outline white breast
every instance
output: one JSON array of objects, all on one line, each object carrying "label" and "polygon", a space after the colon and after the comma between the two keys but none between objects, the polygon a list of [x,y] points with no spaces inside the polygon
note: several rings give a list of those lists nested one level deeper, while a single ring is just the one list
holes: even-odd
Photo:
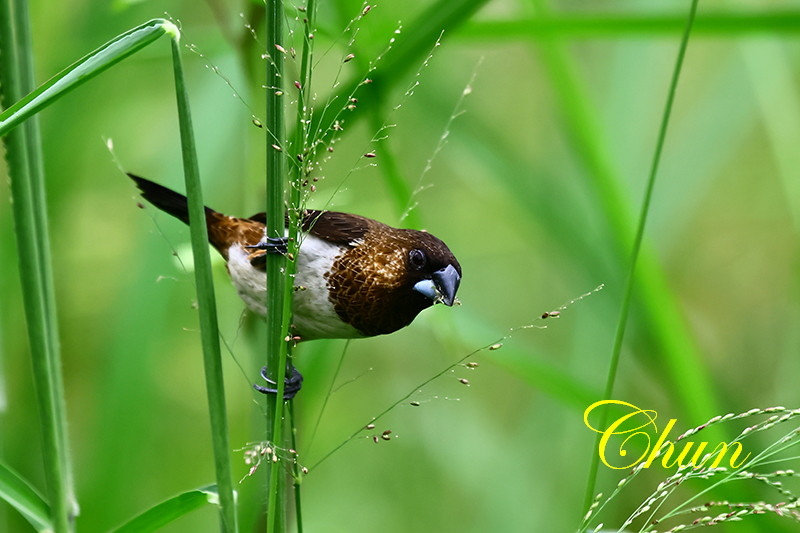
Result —
[{"label": "white breast", "polygon": [[354,338],[363,336],[355,328],[343,322],[336,313],[328,297],[327,276],[335,260],[345,249],[311,235],[306,235],[301,243],[294,286],[300,288],[294,292],[293,309],[293,320],[304,339],[323,338]]},{"label": "white breast", "polygon": [[[293,322],[298,332],[304,340],[320,338],[353,338],[363,336],[356,329],[342,321],[336,313],[328,297],[327,279],[325,274],[329,272],[335,259],[344,249],[311,235],[305,235],[302,240],[298,256],[295,283],[296,290],[293,295]],[[229,250],[228,269],[233,283],[242,299],[250,310],[262,316],[266,315],[266,275],[252,266],[248,258],[248,252],[238,245],[232,245]]]},{"label": "white breast", "polygon": [[266,274],[253,267],[248,257],[248,252],[236,243],[229,248],[227,268],[232,281],[239,295],[249,309],[262,317],[266,315]]}]

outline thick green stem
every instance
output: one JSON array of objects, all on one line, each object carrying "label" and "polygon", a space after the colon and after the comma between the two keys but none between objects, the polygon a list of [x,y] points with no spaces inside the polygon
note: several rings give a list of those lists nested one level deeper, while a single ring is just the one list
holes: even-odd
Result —
[{"label": "thick green stem", "polygon": [[[25,123],[23,127],[9,134],[6,140],[14,215],[26,320],[42,429],[45,470],[53,528],[59,532],[72,531],[78,510],[74,492],[68,444],[64,390],[62,378],[58,329],[49,242],[47,212],[40,139],[37,120],[33,119]],[[0,6],[0,73],[4,105],[18,100],[35,87],[27,5],[24,1],[5,0]]]},{"label": "thick green stem", "polygon": [[[284,114],[284,55],[279,51],[283,49],[283,2],[279,0],[268,0],[266,7],[267,56],[273,59],[267,64],[266,83],[266,125],[268,133],[266,141],[267,200],[266,204],[267,236],[273,238],[284,238],[285,216],[285,193],[287,181],[284,154],[286,148]],[[276,384],[277,394],[267,396],[267,412],[269,416],[267,423],[267,440],[275,446],[282,445],[284,382],[287,370],[287,353],[288,317],[285,317],[285,287],[287,283],[287,260],[282,254],[267,254],[266,264],[267,284],[267,365],[269,376]],[[285,495],[281,487],[281,465],[277,461],[271,463],[268,480],[267,531],[274,532],[284,530],[280,523],[284,517]]]},{"label": "thick green stem", "polygon": [[235,503],[231,471],[225,397],[215,298],[209,252],[207,230],[191,116],[180,54],[179,34],[175,34],[171,40],[185,179],[189,211],[191,241],[193,254],[201,337],[214,456],[222,526],[224,532],[237,532]]}]

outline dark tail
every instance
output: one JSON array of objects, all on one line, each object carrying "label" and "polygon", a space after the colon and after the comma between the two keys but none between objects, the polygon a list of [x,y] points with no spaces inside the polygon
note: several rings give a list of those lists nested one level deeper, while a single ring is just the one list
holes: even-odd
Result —
[{"label": "dark tail", "polygon": [[[228,255],[228,250],[234,242],[255,244],[259,242],[264,233],[263,223],[256,220],[239,219],[225,216],[205,206],[205,217],[209,241],[227,261]],[[188,225],[189,217],[187,198],[181,194],[141,177],[128,173],[129,177],[133,180],[141,191],[142,197],[159,209],[175,217]]]},{"label": "dark tail", "polygon": [[[136,184],[142,193],[142,197],[159,209],[177,218],[188,225],[189,221],[187,198],[183,195],[165,187],[131,173],[126,173]],[[210,209],[206,208],[206,217],[214,212]]]}]

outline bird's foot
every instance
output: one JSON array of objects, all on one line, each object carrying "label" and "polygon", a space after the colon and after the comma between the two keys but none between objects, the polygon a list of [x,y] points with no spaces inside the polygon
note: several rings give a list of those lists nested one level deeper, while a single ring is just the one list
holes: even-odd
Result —
[{"label": "bird's foot", "polygon": [[[287,376],[284,381],[284,400],[287,401],[292,399],[302,387],[303,376],[298,372],[296,368],[292,367],[292,372],[291,376]],[[262,368],[260,373],[262,377],[271,387],[266,387],[255,384],[253,385],[254,389],[264,394],[277,394],[277,385],[275,381],[271,380],[268,376],[268,370],[266,366]]]},{"label": "bird's foot", "polygon": [[288,253],[288,238],[284,237],[268,237],[254,245],[246,246],[246,248],[264,250],[268,253],[276,253],[284,255]]}]

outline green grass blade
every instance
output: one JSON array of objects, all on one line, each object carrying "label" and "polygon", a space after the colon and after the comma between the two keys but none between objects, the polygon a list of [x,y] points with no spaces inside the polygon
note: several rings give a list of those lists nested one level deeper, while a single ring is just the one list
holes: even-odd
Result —
[{"label": "green grass blade", "polygon": [[50,518],[50,508],[39,493],[26,481],[15,472],[6,466],[0,463],[0,497],[22,514],[37,531],[53,531],[53,523]]},{"label": "green grass blade", "polygon": [[[620,178],[616,174],[610,161],[593,114],[587,103],[591,100],[586,93],[564,49],[557,40],[544,39],[539,42],[543,60],[561,105],[567,130],[572,140],[578,159],[586,169],[586,175],[609,224],[609,230],[616,254],[621,262],[630,257],[630,246],[634,242],[636,222],[626,201]],[[702,364],[693,338],[682,318],[677,302],[671,294],[662,270],[651,252],[645,247],[641,250],[635,279],[637,304],[642,306],[642,315],[650,334],[663,355],[663,360],[658,361],[672,384],[676,399],[686,417],[692,420],[704,420],[720,412],[709,383],[713,383]]]},{"label": "green grass blade", "polygon": [[[53,526],[59,531],[71,531],[78,511],[74,493],[71,465],[69,456],[65,405],[50,249],[41,146],[37,121],[33,120],[7,138],[6,142],[20,269],[20,278],[23,289],[24,306],[43,441],[44,463]],[[2,81],[2,98],[4,103],[16,100],[35,86],[27,6],[25,2],[6,0],[0,6],[0,77]]]},{"label": "green grass blade", "polygon": [[[604,399],[611,399],[613,391],[634,289],[638,262],[654,187],[660,164],[664,144],[683,63],[697,9],[698,0],[692,0],[678,52],[662,117],[651,167],[641,207],[632,249],[630,262],[615,337],[604,394]],[[594,497],[595,487],[600,458],[599,453],[593,453],[591,468],[584,501],[584,508],[588,509]],[[608,409],[603,409],[597,427],[605,428],[607,423]],[[599,445],[602,435],[598,433],[595,442],[595,450]]]},{"label": "green grass blade", "polygon": [[205,374],[217,481],[219,489],[219,499],[223,531],[237,532],[235,501],[232,481],[227,416],[217,317],[204,205],[200,183],[196,149],[187,92],[184,81],[178,33],[172,40],[173,60],[184,169],[189,212],[191,241],[193,256]]},{"label": "green grass blade", "polygon": [[[620,15],[598,14],[594,15],[571,15],[567,17],[555,15],[546,19],[535,17],[516,17],[512,20],[486,20],[468,22],[458,33],[459,37],[470,40],[511,41],[515,42],[521,39],[545,39],[554,37],[569,38],[590,38],[605,37],[614,39],[627,38],[651,38],[663,35],[678,35],[685,29],[685,16],[680,14],[671,15]],[[693,32],[697,36],[708,36],[731,38],[746,34],[762,33],[794,35],[800,32],[800,11],[782,10],[778,12],[756,13],[706,13],[698,16],[695,22]]]},{"label": "green grass blade", "polygon": [[212,485],[183,493],[158,504],[139,515],[115,530],[115,533],[138,533],[155,531],[175,520],[207,504],[217,504],[218,496],[216,486]]},{"label": "green grass blade", "polygon": [[0,137],[71,90],[146,46],[165,33],[176,34],[177,28],[169,21],[162,19],[154,19],[118,36],[66,68],[49,80],[0,114]]}]

